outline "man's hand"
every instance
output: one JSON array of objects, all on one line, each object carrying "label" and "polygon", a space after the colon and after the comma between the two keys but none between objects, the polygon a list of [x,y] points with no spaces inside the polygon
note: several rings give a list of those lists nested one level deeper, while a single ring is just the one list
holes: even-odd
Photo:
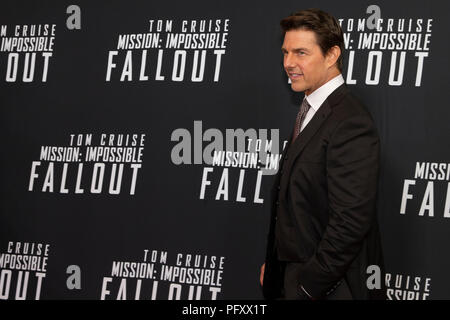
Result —
[{"label": "man's hand", "polygon": [[261,266],[260,273],[260,283],[262,287],[263,285],[264,275],[265,267],[265,263]]}]

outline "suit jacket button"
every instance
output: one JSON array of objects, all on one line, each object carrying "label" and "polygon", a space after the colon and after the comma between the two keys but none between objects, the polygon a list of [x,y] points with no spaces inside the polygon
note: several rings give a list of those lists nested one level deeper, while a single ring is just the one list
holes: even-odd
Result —
[{"label": "suit jacket button", "polygon": [[279,205],[279,201],[276,201],[276,205],[278,206]]},{"label": "suit jacket button", "polygon": [[280,185],[279,186],[278,184],[277,189],[280,190]]}]

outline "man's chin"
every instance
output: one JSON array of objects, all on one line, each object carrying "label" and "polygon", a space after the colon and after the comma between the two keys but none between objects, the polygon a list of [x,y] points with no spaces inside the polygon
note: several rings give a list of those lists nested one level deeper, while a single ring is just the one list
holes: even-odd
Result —
[{"label": "man's chin", "polygon": [[294,83],[291,83],[291,89],[296,92],[303,92],[307,89],[305,87]]}]

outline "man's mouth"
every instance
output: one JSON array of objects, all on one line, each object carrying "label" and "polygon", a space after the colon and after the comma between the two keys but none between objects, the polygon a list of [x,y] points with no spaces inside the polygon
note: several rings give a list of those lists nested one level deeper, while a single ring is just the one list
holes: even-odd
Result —
[{"label": "man's mouth", "polygon": [[291,80],[295,80],[298,79],[304,75],[301,73],[288,73],[288,75]]}]

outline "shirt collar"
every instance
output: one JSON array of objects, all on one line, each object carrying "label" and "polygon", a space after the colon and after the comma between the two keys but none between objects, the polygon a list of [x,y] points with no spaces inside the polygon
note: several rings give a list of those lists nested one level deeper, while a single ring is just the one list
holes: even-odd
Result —
[{"label": "shirt collar", "polygon": [[330,80],[310,94],[308,97],[305,93],[305,97],[310,105],[316,112],[330,94],[334,91],[345,82],[341,73],[339,75]]}]

